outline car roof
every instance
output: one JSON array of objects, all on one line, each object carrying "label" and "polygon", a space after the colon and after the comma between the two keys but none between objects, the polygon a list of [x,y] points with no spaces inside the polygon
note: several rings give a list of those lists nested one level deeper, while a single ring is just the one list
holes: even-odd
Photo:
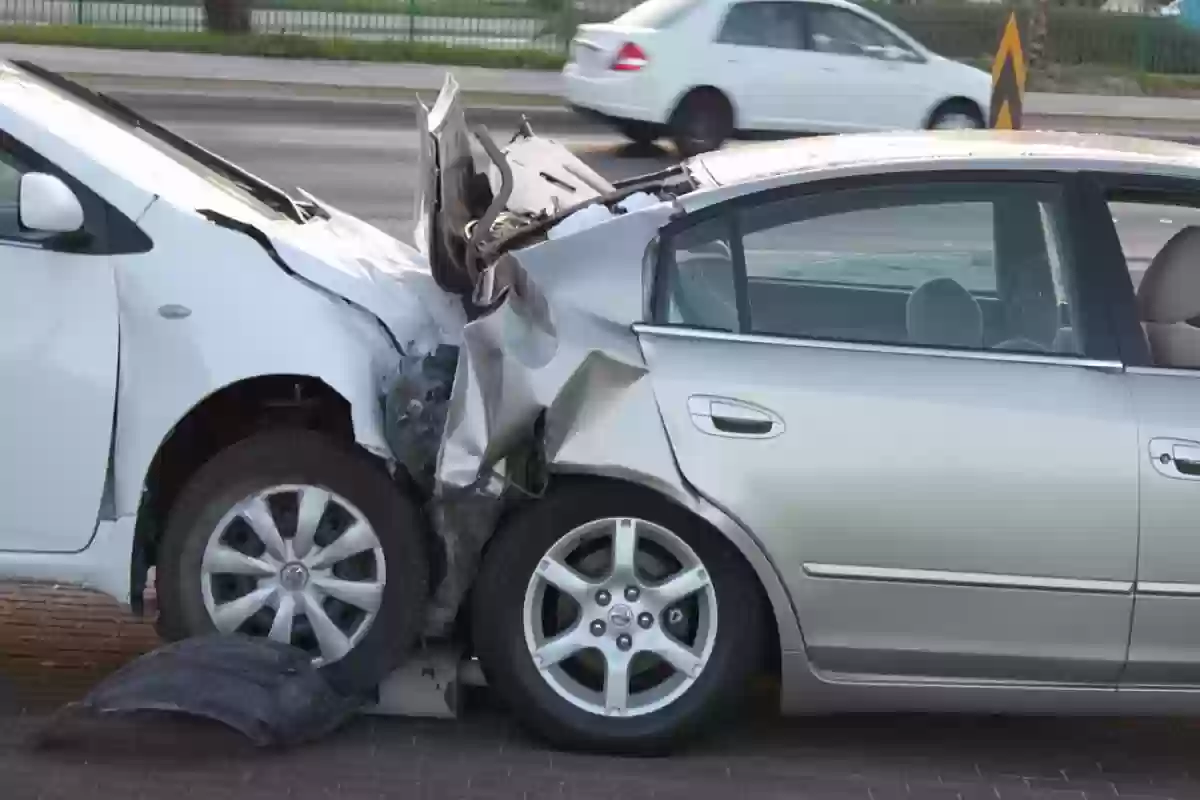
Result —
[{"label": "car roof", "polygon": [[693,158],[687,165],[703,189],[759,189],[803,176],[807,180],[837,172],[906,171],[915,168],[944,169],[1027,169],[1123,171],[1171,174],[1200,179],[1200,148],[1174,142],[1112,135],[1033,131],[949,130],[853,134],[801,138],[729,148]]}]

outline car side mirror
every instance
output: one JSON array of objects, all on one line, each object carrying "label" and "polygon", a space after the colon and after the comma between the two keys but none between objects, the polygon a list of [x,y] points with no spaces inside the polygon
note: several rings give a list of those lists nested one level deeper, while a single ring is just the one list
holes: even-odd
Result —
[{"label": "car side mirror", "polygon": [[18,189],[18,211],[20,224],[24,230],[34,233],[51,234],[71,234],[80,230],[84,223],[83,208],[76,194],[58,177],[43,173],[27,173],[21,176]]}]

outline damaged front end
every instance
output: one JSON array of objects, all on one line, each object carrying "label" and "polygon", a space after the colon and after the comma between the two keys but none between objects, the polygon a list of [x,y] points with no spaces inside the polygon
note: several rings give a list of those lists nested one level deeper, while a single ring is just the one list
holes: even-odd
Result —
[{"label": "damaged front end", "polygon": [[[500,148],[481,126],[469,130],[454,78],[449,76],[433,108],[419,107],[421,181],[417,190],[417,243],[429,259],[435,280],[442,289],[460,297],[467,321],[459,340],[428,352],[406,354],[385,392],[385,427],[391,449],[429,499],[428,513],[443,551],[440,578],[427,615],[426,636],[435,640],[449,635],[485,545],[509,503],[538,498],[565,447],[586,428],[602,425],[605,407],[647,372],[631,328],[644,309],[642,250],[675,211],[674,198],[696,188],[684,166],[613,185],[558,143],[535,136],[526,121],[508,144]],[[589,230],[620,217],[637,218],[619,232],[634,250],[611,249],[611,264],[589,238]],[[471,146],[472,134],[491,164],[486,173],[479,170]],[[599,275],[588,265],[601,265],[612,274]],[[600,292],[592,285],[597,279],[608,283]]]}]

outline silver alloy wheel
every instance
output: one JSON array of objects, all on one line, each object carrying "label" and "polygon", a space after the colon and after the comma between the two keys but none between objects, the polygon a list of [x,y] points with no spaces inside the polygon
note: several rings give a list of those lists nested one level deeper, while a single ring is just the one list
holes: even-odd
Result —
[{"label": "silver alloy wheel", "polygon": [[222,518],[209,538],[201,565],[201,586],[204,605],[217,630],[227,633],[238,631],[257,634],[313,652],[317,667],[343,658],[362,640],[377,617],[386,581],[385,557],[378,536],[364,515],[343,497],[320,487],[304,485],[278,485],[261,490],[239,502]]},{"label": "silver alloy wheel", "polygon": [[958,112],[954,112],[942,115],[932,124],[932,129],[939,130],[954,130],[977,129],[982,127],[977,119],[969,114]]},{"label": "silver alloy wheel", "polygon": [[[687,691],[701,675],[711,655],[717,632],[717,599],[708,571],[693,550],[680,537],[663,527],[640,519],[604,518],[582,525],[562,537],[542,558],[526,589],[523,612],[524,634],[528,650],[543,679],[559,695],[584,711],[603,716],[630,717],[651,713],[670,705]],[[581,573],[578,553],[600,541],[608,555],[607,569],[595,575]],[[590,685],[571,663],[590,653],[600,656],[603,685]],[[557,631],[547,610],[554,599],[564,599],[576,610],[570,621]],[[654,576],[648,568],[662,563],[663,557],[670,562],[670,574]],[[682,639],[674,633],[686,618],[691,617]]]}]

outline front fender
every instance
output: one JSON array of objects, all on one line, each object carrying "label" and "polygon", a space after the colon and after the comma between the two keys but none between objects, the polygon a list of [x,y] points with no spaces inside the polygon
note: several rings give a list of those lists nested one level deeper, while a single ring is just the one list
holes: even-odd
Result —
[{"label": "front fender", "polygon": [[160,446],[189,411],[216,392],[245,379],[274,375],[312,376],[326,383],[350,403],[355,438],[366,450],[390,458],[383,432],[380,388],[383,376],[394,366],[399,355],[375,319],[343,301],[287,274],[256,241],[245,235],[156,202],[141,222],[157,244],[150,254],[119,259],[117,269],[120,323],[119,375],[113,463],[114,495],[117,515],[136,514],[150,465]]}]

